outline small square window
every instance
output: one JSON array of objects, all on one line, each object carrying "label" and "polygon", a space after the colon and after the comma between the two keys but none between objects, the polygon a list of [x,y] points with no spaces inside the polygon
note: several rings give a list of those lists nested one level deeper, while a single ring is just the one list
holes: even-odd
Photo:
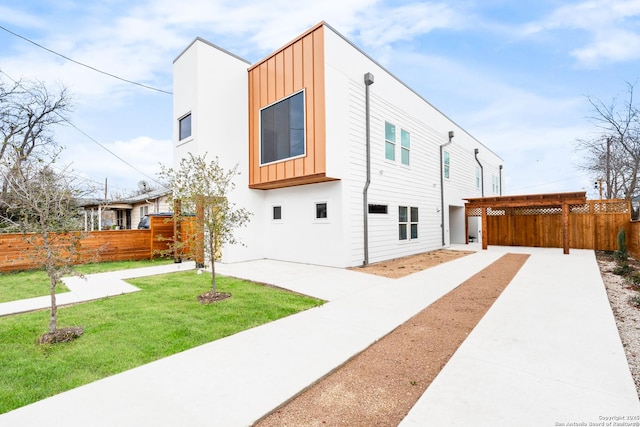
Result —
[{"label": "small square window", "polygon": [[280,206],[273,206],[272,212],[272,216],[273,220],[281,220],[282,218],[282,207]]},{"label": "small square window", "polygon": [[191,114],[189,114],[179,119],[179,140],[182,140],[187,138],[191,136],[192,134],[191,118]]},{"label": "small square window", "polygon": [[327,214],[327,203],[323,202],[324,203],[316,203],[316,219],[325,219],[328,217]]}]

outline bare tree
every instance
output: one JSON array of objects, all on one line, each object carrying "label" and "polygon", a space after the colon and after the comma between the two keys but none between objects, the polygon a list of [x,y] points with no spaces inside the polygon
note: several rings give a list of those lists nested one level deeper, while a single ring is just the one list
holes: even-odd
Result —
[{"label": "bare tree", "polygon": [[210,292],[199,297],[201,301],[210,302],[229,296],[220,294],[217,290],[215,270],[215,261],[219,259],[223,245],[241,243],[234,237],[234,229],[246,225],[251,215],[246,209],[237,207],[229,201],[229,196],[235,187],[233,180],[238,173],[237,166],[230,170],[226,170],[219,165],[217,158],[210,162],[206,162],[206,154],[198,157],[190,153],[188,157],[182,159],[178,169],[162,167],[160,175],[167,183],[171,191],[170,200],[180,202],[181,212],[174,212],[174,221],[182,221],[181,213],[189,212],[196,215],[195,233],[189,236],[182,236],[184,241],[176,243],[180,246],[188,245],[193,247],[199,243],[193,239],[203,238],[206,251],[206,256],[210,262],[212,287]]},{"label": "bare tree", "polygon": [[71,175],[65,170],[59,171],[53,168],[53,161],[46,163],[33,159],[24,159],[19,168],[0,168],[2,177],[6,185],[7,196],[0,200],[1,213],[0,218],[5,224],[5,231],[22,233],[30,248],[29,255],[37,266],[45,270],[48,276],[51,301],[51,311],[47,334],[41,336],[41,342],[55,342],[82,334],[82,328],[71,328],[57,329],[57,318],[56,287],[63,275],[72,271],[72,265],[76,259],[79,241],[84,235],[79,231],[82,227],[76,204],[78,198],[90,193],[89,189],[84,190],[78,179]]},{"label": "bare tree", "polygon": [[634,85],[627,82],[627,90],[626,97],[622,102],[614,98],[609,105],[596,98],[588,97],[588,101],[592,108],[592,115],[589,119],[594,123],[598,130],[597,136],[591,139],[582,139],[577,141],[577,148],[586,151],[585,161],[579,166],[592,173],[595,179],[602,179],[605,183],[605,193],[607,198],[624,198],[628,199],[634,196],[638,189],[638,175],[640,171],[640,110],[634,99]]},{"label": "bare tree", "polygon": [[[53,127],[68,120],[65,116],[71,109],[71,99],[68,90],[62,86],[52,91],[43,82],[35,81],[21,81],[10,83],[0,79],[0,162],[14,172],[20,169],[22,163],[31,158],[48,159],[53,158],[59,153],[60,147],[53,137]],[[3,181],[0,196],[5,197],[7,190],[7,184]]]}]

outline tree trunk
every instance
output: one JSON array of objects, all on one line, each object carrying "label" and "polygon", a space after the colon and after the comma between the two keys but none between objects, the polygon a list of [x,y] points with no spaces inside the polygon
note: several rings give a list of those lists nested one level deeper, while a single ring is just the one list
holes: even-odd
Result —
[{"label": "tree trunk", "polygon": [[212,293],[215,294],[217,293],[216,275],[215,272],[215,254],[214,250],[216,245],[214,245],[212,241],[213,239],[210,238],[209,247],[210,245],[210,251],[212,278]]},{"label": "tree trunk", "polygon": [[49,333],[55,332],[57,325],[57,311],[56,296],[56,292],[55,294],[57,280],[51,276],[50,280],[50,284],[51,306],[51,311],[49,325]]}]

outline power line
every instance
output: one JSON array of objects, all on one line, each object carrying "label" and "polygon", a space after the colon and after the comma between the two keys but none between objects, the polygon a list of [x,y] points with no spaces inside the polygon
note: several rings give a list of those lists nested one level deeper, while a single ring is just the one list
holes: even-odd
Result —
[{"label": "power line", "polygon": [[[154,178],[148,175],[131,164],[109,149],[70,121],[56,111],[52,111],[63,121],[68,124],[86,137],[93,142],[125,164],[142,175],[148,178],[157,184],[162,186],[164,185]],[[4,71],[0,69],[0,73],[2,73],[19,86],[26,91],[27,89],[18,81],[14,79]]]},{"label": "power line", "polygon": [[97,72],[122,81],[142,87],[148,89],[171,95],[172,95],[172,92],[146,85],[141,83],[126,79],[110,73],[101,70],[94,67],[75,60],[37,43],[36,42],[25,37],[12,31],[1,25],[0,24],[0,29],[1,29],[40,48],[58,56],[64,59]]}]

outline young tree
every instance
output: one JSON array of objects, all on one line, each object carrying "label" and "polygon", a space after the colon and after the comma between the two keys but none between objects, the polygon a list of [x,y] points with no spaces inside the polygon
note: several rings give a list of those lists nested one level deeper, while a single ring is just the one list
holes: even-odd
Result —
[{"label": "young tree", "polygon": [[48,333],[41,337],[40,342],[56,342],[70,339],[82,333],[82,328],[57,329],[57,318],[56,287],[63,275],[72,271],[73,262],[77,254],[78,244],[83,235],[80,231],[82,226],[76,205],[77,198],[89,193],[83,191],[78,179],[68,174],[66,170],[58,171],[52,167],[52,162],[46,163],[32,159],[25,159],[19,168],[8,166],[0,167],[1,176],[4,180],[7,191],[6,196],[0,200],[0,205],[3,209],[0,218],[5,224],[4,232],[20,232],[31,248],[28,252],[35,264],[45,270],[49,278],[51,305]]},{"label": "young tree", "polygon": [[203,238],[206,251],[206,258],[210,261],[211,273],[211,291],[201,296],[200,300],[215,301],[228,296],[217,292],[215,269],[215,262],[220,256],[223,245],[241,243],[234,237],[234,229],[247,225],[251,214],[245,208],[239,208],[233,203],[229,201],[229,196],[235,187],[233,180],[238,174],[237,166],[228,171],[220,166],[217,158],[207,163],[206,154],[198,157],[190,153],[188,157],[182,159],[178,169],[162,167],[160,177],[168,183],[167,187],[171,189],[171,201],[179,202],[181,212],[174,211],[174,221],[180,222],[183,218],[181,214],[186,212],[196,214],[195,233],[175,239],[174,248],[181,249],[186,245],[192,247],[200,243],[193,239]]},{"label": "young tree", "polygon": [[634,85],[627,82],[627,97],[621,102],[615,99],[608,105],[596,98],[587,98],[592,108],[592,115],[590,119],[598,129],[598,133],[593,139],[577,140],[577,148],[585,151],[586,155],[581,167],[593,174],[594,180],[602,179],[605,184],[605,198],[631,198],[637,193],[639,185],[638,176],[640,172],[640,109],[636,104],[634,98]]}]

